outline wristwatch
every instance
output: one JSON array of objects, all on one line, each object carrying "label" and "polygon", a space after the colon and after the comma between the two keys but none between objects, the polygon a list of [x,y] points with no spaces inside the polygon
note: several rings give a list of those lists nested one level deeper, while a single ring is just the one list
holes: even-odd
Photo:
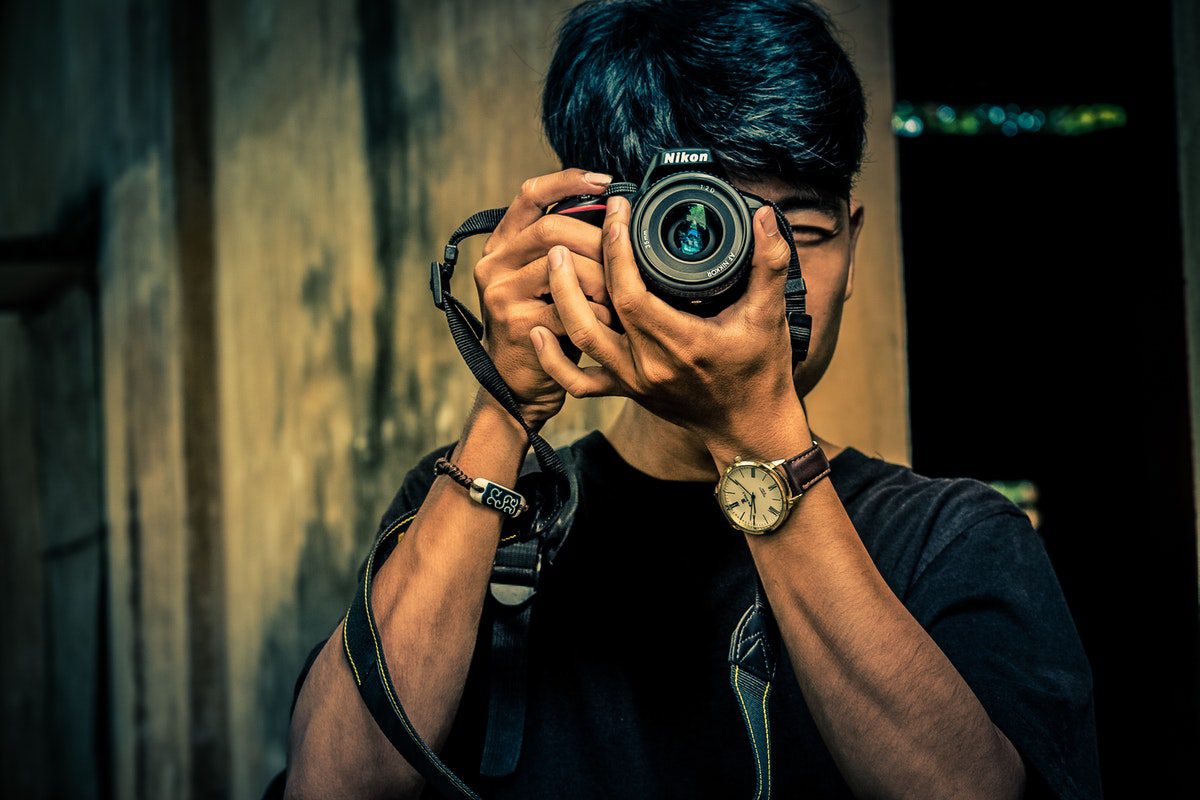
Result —
[{"label": "wristwatch", "polygon": [[811,486],[829,474],[831,466],[815,440],[812,447],[791,458],[772,461],[759,461],[736,456],[734,461],[725,471],[714,490],[714,494],[723,513],[733,528],[748,534],[762,535],[772,532],[781,526],[796,502]]}]

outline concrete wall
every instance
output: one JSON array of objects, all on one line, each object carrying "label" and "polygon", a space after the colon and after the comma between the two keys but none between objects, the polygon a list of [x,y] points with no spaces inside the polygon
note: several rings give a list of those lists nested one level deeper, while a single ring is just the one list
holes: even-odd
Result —
[{"label": "concrete wall", "polygon": [[[507,203],[524,178],[558,168],[538,126],[539,89],[557,17],[571,2],[352,2],[348,0],[213,0],[208,4],[58,1],[0,6],[0,239],[52,234],[89,201],[99,207],[100,235],[92,293],[98,313],[99,410],[108,611],[105,643],[92,656],[109,675],[102,735],[111,738],[111,756],[101,754],[118,798],[257,797],[283,760],[293,682],[308,650],[331,631],[350,596],[352,578],[383,509],[417,456],[458,436],[476,386],[429,297],[428,266],[451,230],[472,211]],[[903,326],[886,3],[838,3],[832,6],[869,88],[873,125],[861,195],[869,210],[837,358],[809,407],[822,435],[903,461],[908,455]],[[605,422],[620,400],[572,400],[545,433],[557,445]],[[6,510],[5,556],[36,562],[43,538],[36,505]],[[29,368],[31,347],[22,315],[0,315],[0,368],[7,376]],[[22,429],[33,400],[5,380],[0,396],[5,428]],[[478,308],[470,271],[482,242],[467,244],[454,287],[468,305]],[[40,674],[37,649],[3,659],[6,669]],[[0,478],[0,498],[29,494],[12,472]],[[32,591],[43,592],[43,572],[29,572]]]}]

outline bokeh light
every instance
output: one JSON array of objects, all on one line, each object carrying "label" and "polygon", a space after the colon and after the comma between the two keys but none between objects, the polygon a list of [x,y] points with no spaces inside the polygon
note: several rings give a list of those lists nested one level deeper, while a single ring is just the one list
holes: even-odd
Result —
[{"label": "bokeh light", "polygon": [[1009,137],[1032,134],[1043,135],[1074,136],[1088,134],[1123,126],[1127,123],[1127,113],[1123,107],[1113,104],[1063,105],[1046,108],[1023,108],[1015,103],[1000,104],[988,103],[958,107],[945,103],[917,103],[901,100],[895,104],[892,120],[892,132],[899,137],[912,138],[925,134],[966,135],[994,134]]}]

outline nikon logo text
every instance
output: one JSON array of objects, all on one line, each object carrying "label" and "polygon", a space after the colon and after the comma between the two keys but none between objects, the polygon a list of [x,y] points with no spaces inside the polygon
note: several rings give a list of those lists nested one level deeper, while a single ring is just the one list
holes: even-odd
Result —
[{"label": "nikon logo text", "polygon": [[665,165],[687,163],[701,163],[709,161],[709,153],[670,152],[663,153],[662,163]]}]

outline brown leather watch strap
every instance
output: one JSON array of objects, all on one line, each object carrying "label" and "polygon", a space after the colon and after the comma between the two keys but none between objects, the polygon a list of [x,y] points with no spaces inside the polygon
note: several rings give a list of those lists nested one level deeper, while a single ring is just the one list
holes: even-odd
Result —
[{"label": "brown leather watch strap", "polygon": [[831,470],[829,462],[820,447],[815,442],[813,447],[783,462],[781,466],[787,475],[792,485],[792,491],[797,495],[803,494],[814,484],[829,474]]}]

